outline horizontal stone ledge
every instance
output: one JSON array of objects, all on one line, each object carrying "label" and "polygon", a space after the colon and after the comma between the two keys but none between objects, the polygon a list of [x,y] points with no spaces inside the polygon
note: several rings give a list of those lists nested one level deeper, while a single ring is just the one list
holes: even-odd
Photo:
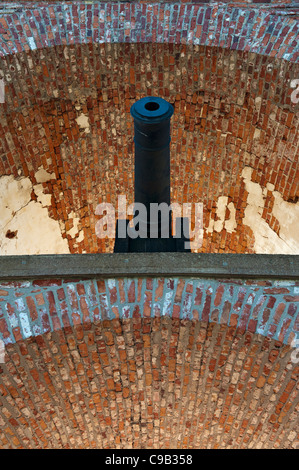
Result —
[{"label": "horizontal stone ledge", "polygon": [[47,278],[66,278],[127,277],[166,277],[177,276],[219,278],[242,278],[285,279],[299,279],[299,257],[295,255],[236,254],[184,253],[132,253],[126,254],[102,253],[100,254],[75,254],[43,255],[0,256],[0,280],[36,279]]}]

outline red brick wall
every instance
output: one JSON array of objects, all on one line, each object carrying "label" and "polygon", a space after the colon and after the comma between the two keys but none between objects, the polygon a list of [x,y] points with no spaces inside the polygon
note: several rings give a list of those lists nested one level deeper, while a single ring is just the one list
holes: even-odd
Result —
[{"label": "red brick wall", "polygon": [[296,288],[292,282],[249,281],[245,283],[237,280],[165,279],[144,279],[27,281],[2,284],[0,293],[2,314],[1,331],[6,343],[5,363],[0,365],[0,446],[10,448],[293,448],[298,444],[298,366],[294,362],[294,349],[287,344],[298,329],[298,296],[294,294]]},{"label": "red brick wall", "polygon": [[[99,240],[95,233],[95,207],[100,202],[116,202],[117,194],[126,194],[131,203],[133,195],[133,127],[129,109],[134,101],[147,94],[158,94],[176,106],[172,124],[171,164],[172,171],[172,201],[177,202],[202,202],[204,206],[204,241],[200,252],[254,252],[254,235],[252,229],[242,222],[248,197],[241,172],[246,165],[254,168],[252,179],[264,190],[269,181],[287,202],[296,202],[298,197],[298,168],[297,161],[298,121],[295,104],[291,100],[291,80],[299,76],[296,51],[297,17],[288,9],[285,14],[262,10],[229,6],[173,5],[94,4],[80,5],[76,3],[64,9],[58,5],[37,7],[34,11],[23,9],[14,14],[7,14],[0,21],[3,48],[1,70],[5,76],[6,103],[0,106],[0,174],[28,177],[35,184],[35,172],[41,167],[54,174],[56,178],[44,184],[44,193],[51,194],[50,217],[59,221],[62,236],[67,239],[71,253],[113,251],[113,240]],[[207,232],[210,220],[217,220],[216,207],[219,196],[226,196],[236,211],[236,229],[231,233],[223,227],[221,231]],[[278,234],[281,226],[273,214],[273,196],[268,192],[262,216],[272,230]],[[82,113],[88,117],[89,132],[79,126],[76,120]],[[74,223],[74,217],[80,220],[78,233],[72,236],[68,233]],[[84,235],[77,242],[81,230]],[[260,98],[260,109],[255,103]]]},{"label": "red brick wall", "polygon": [[[173,103],[171,158],[172,199],[179,202],[204,202],[204,252],[254,253],[254,232],[242,222],[248,198],[242,173],[247,166],[253,168],[252,181],[265,191],[270,182],[287,203],[296,203],[298,196],[298,109],[291,100],[291,80],[299,77],[297,44],[298,34],[298,11],[287,1],[261,5],[238,2],[214,4],[178,3],[82,4],[75,2],[65,8],[53,1],[50,7],[41,2],[9,10],[0,19],[0,78],[5,77],[5,103],[0,105],[0,176],[9,175],[36,183],[36,171],[41,168],[56,175],[42,185],[44,193],[52,195],[48,215],[58,222],[63,237],[67,239],[71,253],[113,251],[113,240],[103,242],[95,236],[95,207],[100,201],[115,202],[117,194],[126,194],[131,203],[133,195],[133,128],[129,110],[134,101],[147,94],[157,94]],[[298,283],[261,281],[182,279],[138,279],[29,281],[0,284],[0,339],[5,343],[5,361],[0,366],[0,448],[295,448],[298,444],[298,366],[294,360],[294,341],[298,332]],[[235,206],[237,229],[231,233],[225,228],[207,233],[210,219],[217,220],[217,200],[224,195]],[[273,193],[267,190],[262,217],[278,235],[280,227],[273,213]],[[88,117],[89,133],[75,121],[82,113]],[[80,220],[77,235],[68,234],[76,218]],[[83,241],[77,241],[83,230]]]},{"label": "red brick wall", "polygon": [[237,328],[243,333],[247,331],[269,337],[285,344],[292,345],[299,327],[298,304],[298,281],[235,280],[231,279],[216,280],[173,278],[141,279],[116,279],[105,280],[84,280],[80,281],[56,280],[47,280],[4,282],[0,286],[0,302],[2,317],[0,324],[0,330],[5,344],[9,344],[31,336],[39,336],[49,331],[58,330],[74,324],[105,320],[130,318],[165,317],[187,319],[194,321],[215,322]]},{"label": "red brick wall", "polygon": [[[158,94],[174,104],[175,112],[172,121],[171,167],[172,200],[178,202],[202,202],[204,206],[204,229],[208,228],[210,219],[217,220],[216,210],[217,198],[228,195],[228,203],[232,202],[236,210],[236,230],[231,234],[223,227],[220,233],[208,234],[205,230],[202,252],[252,252],[253,234],[251,229],[242,223],[248,195],[242,176],[243,167],[254,167],[253,180],[264,188],[269,181],[286,201],[296,201],[298,196],[298,165],[297,161],[298,119],[290,101],[291,88],[286,85],[296,75],[297,65],[257,55],[223,49],[182,45],[129,44],[109,46],[99,45],[59,47],[6,57],[3,63],[4,69],[13,77],[6,89],[6,102],[0,110],[0,174],[29,177],[35,185],[35,173],[41,166],[50,173],[55,173],[55,178],[44,184],[43,192],[52,195],[49,217],[60,221],[63,237],[67,237],[71,253],[85,252],[112,251],[113,241],[105,243],[96,237],[95,224],[99,218],[95,214],[96,205],[101,202],[113,202],[117,207],[117,195],[126,193],[129,203],[133,202],[133,124],[129,111],[131,104],[145,94]],[[262,216],[275,232],[279,233],[279,225],[272,212],[273,197],[269,191]],[[84,231],[84,240],[76,244],[79,233],[72,237],[66,233],[73,226],[73,216],[80,219],[79,229]],[[91,130],[88,134],[77,125],[76,118],[82,113],[88,116]],[[261,96],[261,109],[257,111],[254,100]],[[67,53],[76,60],[73,65],[64,57]],[[259,139],[252,139],[257,128],[260,133]],[[90,63],[87,69],[82,68],[83,63]],[[60,99],[52,95],[56,89]],[[90,71],[91,63],[95,68],[95,72]],[[19,76],[18,65],[23,73]]]}]

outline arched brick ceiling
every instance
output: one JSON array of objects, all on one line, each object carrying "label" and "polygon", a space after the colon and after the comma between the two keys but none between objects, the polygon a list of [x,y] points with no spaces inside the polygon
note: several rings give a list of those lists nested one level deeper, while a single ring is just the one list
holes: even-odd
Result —
[{"label": "arched brick ceiling", "polygon": [[[94,3],[52,4],[20,2],[0,19],[0,73],[4,71],[6,100],[0,107],[0,156],[1,194],[18,194],[3,233],[8,254],[12,242],[17,253],[41,253],[35,239],[43,239],[44,231],[30,232],[23,219],[13,220],[31,206],[30,216],[46,214],[61,232],[62,243],[45,247],[51,252],[112,252],[113,242],[104,243],[95,236],[95,206],[102,201],[114,202],[118,194],[125,193],[132,203],[133,189],[133,124],[129,112],[132,102],[146,94],[158,94],[176,106],[172,122],[172,197],[179,202],[204,202],[204,242],[200,251],[244,253],[267,251],[260,238],[264,237],[295,255],[297,249],[289,231],[286,235],[282,211],[288,224],[296,216],[298,192],[298,112],[291,100],[291,80],[298,78],[298,10],[280,4],[259,6],[241,3],[222,5],[123,3]],[[294,340],[298,330],[298,283],[242,280],[112,279],[108,281],[83,280],[73,284],[70,280],[2,283],[0,287],[0,332],[6,347],[5,363],[0,365],[0,448],[171,448],[295,448],[298,444],[298,365],[294,364]],[[25,238],[20,221],[30,235]],[[260,225],[265,232],[253,233]]]},{"label": "arched brick ceiling", "polygon": [[[270,182],[287,202],[296,202],[298,195],[298,117],[290,101],[290,87],[285,86],[297,73],[298,65],[255,54],[202,46],[154,44],[94,44],[86,45],[61,46],[8,56],[2,61],[7,79],[6,102],[1,108],[1,174],[27,177],[36,185],[35,174],[41,167],[53,176],[44,185],[43,192],[52,196],[48,211],[50,217],[59,221],[63,236],[68,238],[70,252],[84,252],[112,251],[114,242],[104,244],[95,235],[95,208],[98,203],[107,201],[116,204],[118,194],[126,194],[129,202],[133,202],[133,125],[129,110],[135,100],[149,94],[162,96],[176,106],[172,122],[171,168],[172,184],[172,200],[178,202],[203,202],[205,235],[202,251],[254,252],[252,229],[242,222],[248,197],[242,172],[245,167],[254,169],[251,180],[267,192],[263,216],[273,231],[279,233],[280,226],[272,211],[274,196],[265,186]],[[235,225],[231,233],[224,227],[210,235],[207,229],[213,220],[218,221],[217,202],[219,197],[227,197],[235,211]],[[75,236],[69,235],[75,217],[80,220]],[[86,127],[81,127],[80,116],[86,116]],[[230,217],[227,208],[226,220]]]},{"label": "arched brick ceiling", "polygon": [[[1,56],[9,54],[62,44],[93,43],[138,43],[142,42],[163,43],[193,44],[226,47],[231,49],[250,51],[286,59],[295,62],[298,57],[298,51],[296,47],[298,8],[279,8],[279,2],[261,6],[244,4],[238,9],[235,3],[214,2],[210,5],[196,5],[171,2],[167,3],[135,2],[126,3],[114,2],[94,2],[74,1],[61,5],[49,2],[15,2],[15,11],[2,18],[0,32],[3,36]],[[35,8],[32,16],[30,8]]]},{"label": "arched brick ceiling", "polygon": [[[290,369],[290,352],[288,348],[250,334],[241,336],[235,329],[224,326],[164,318],[139,320],[107,321],[65,329],[43,335],[34,340],[21,341],[7,348],[8,358],[1,374],[3,381],[0,386],[2,404],[0,420],[1,424],[0,440],[2,448],[74,448],[135,449],[168,448],[220,448],[291,448],[296,445],[297,432],[296,383],[297,377]],[[270,400],[275,393],[275,402]]]},{"label": "arched brick ceiling", "polygon": [[298,443],[298,366],[294,362],[298,355],[290,345],[298,328],[298,296],[294,296],[295,282],[248,281],[179,279],[136,279],[105,280],[43,280],[3,283],[0,290],[2,314],[0,326],[6,344],[5,363],[0,365],[0,448],[277,448],[295,448]]},{"label": "arched brick ceiling", "polygon": [[[70,252],[105,252],[113,250],[113,240],[98,240],[95,231],[96,220],[95,209],[99,202],[116,202],[118,194],[126,194],[129,202],[133,202],[133,127],[129,109],[134,101],[147,94],[160,95],[176,106],[172,124],[171,169],[173,202],[202,202],[204,209],[204,240],[200,252],[267,252],[267,247],[255,240],[254,231],[261,221],[274,240],[285,239],[279,252],[297,253],[298,247],[285,243],[287,235],[281,235],[281,222],[273,209],[276,194],[285,203],[296,203],[298,196],[298,115],[291,99],[291,80],[298,76],[296,40],[296,14],[284,15],[252,8],[239,9],[224,5],[124,4],[81,4],[69,5],[35,6],[34,15],[27,15],[23,5],[17,13],[5,16],[1,21],[3,57],[1,66],[6,85],[6,103],[0,108],[0,174],[29,178],[32,186],[32,200],[38,200],[35,188],[37,170],[46,170],[51,176],[43,185],[42,192],[49,195],[51,202],[47,204],[49,218],[59,221],[59,228]],[[252,196],[247,190],[254,182],[258,191],[263,191],[261,214],[256,214],[253,221],[244,213]],[[7,253],[15,242],[6,240]],[[163,24],[163,32],[156,21],[155,14]],[[16,228],[2,235],[16,233]]]}]

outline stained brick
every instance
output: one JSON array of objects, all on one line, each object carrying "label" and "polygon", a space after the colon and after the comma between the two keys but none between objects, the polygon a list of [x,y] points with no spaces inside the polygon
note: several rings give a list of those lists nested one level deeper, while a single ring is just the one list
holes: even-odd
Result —
[{"label": "stained brick", "polygon": [[[259,184],[265,196],[261,218],[277,236],[281,228],[273,213],[274,196],[266,186],[269,181],[287,202],[296,202],[298,173],[295,144],[298,140],[298,122],[286,83],[298,73],[296,44],[297,8],[288,0],[261,6],[243,2],[200,2],[162,3],[80,3],[61,5],[54,0],[50,4],[39,2],[30,7],[21,2],[13,13],[3,12],[0,21],[2,72],[13,79],[6,83],[6,103],[0,106],[0,175],[29,178],[33,185],[39,167],[56,176],[43,184],[43,192],[52,196],[48,216],[57,221],[71,253],[113,252],[113,240],[100,240],[95,234],[94,206],[103,199],[113,203],[120,192],[133,199],[133,128],[129,106],[144,94],[158,94],[174,104],[175,112],[172,122],[171,162],[171,199],[185,203],[195,197],[205,205],[202,252],[255,253],[255,234],[243,221],[249,198],[241,171],[246,167],[253,168],[252,184]],[[268,280],[229,280],[138,278],[131,279],[91,280],[52,279],[7,282],[0,287],[0,337],[6,344],[5,365],[0,367],[0,448],[173,448],[260,448],[295,448],[297,434],[283,423],[295,423],[298,371],[291,359],[292,342],[299,328],[296,315],[299,298],[292,282],[277,285]],[[236,210],[236,230],[226,230],[230,211],[226,209],[223,224],[217,214],[218,195],[226,196]],[[88,119],[89,133],[76,122],[82,112]],[[71,235],[77,217],[79,223],[77,235]],[[31,200],[39,203],[33,190]]]}]

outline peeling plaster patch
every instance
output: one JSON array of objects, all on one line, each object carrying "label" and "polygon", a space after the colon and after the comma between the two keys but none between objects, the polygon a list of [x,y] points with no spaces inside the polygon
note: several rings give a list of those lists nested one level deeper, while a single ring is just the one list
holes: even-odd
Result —
[{"label": "peeling plaster patch", "polygon": [[22,207],[29,203],[31,199],[32,185],[29,178],[14,179],[13,175],[9,176],[4,175],[0,179],[0,224],[1,231],[9,222],[12,218],[14,213],[15,213]]},{"label": "peeling plaster patch", "polygon": [[23,312],[19,312],[19,316],[21,324],[23,331],[23,335],[25,339],[31,337],[32,335],[29,319],[27,314],[24,310]]},{"label": "peeling plaster patch", "polygon": [[257,111],[259,112],[261,108],[261,106],[262,98],[260,97],[256,97],[255,100],[255,106]]},{"label": "peeling plaster patch", "polygon": [[222,228],[223,229],[225,217],[226,208],[228,201],[228,197],[226,196],[222,196],[218,198],[217,205],[216,213],[219,219],[219,220],[216,221],[214,225],[214,230],[218,232],[221,232]]},{"label": "peeling plaster patch", "polygon": [[261,130],[257,128],[255,128],[253,139],[258,139],[260,138]]},{"label": "peeling plaster patch", "polygon": [[34,186],[34,191],[37,197],[38,202],[44,207],[50,206],[51,204],[51,194],[44,194],[43,192],[43,188],[42,184],[39,184]]},{"label": "peeling plaster patch", "polygon": [[218,218],[217,222],[211,218],[210,221],[209,226],[207,230],[208,233],[212,233],[214,231],[221,232],[222,228],[223,230],[225,216],[226,208],[228,200],[228,196],[222,196],[218,198],[216,209],[216,215]]},{"label": "peeling plaster patch", "polygon": [[[292,249],[294,254],[299,254],[299,201],[296,204],[285,201],[281,195],[278,191],[273,191],[274,201],[273,211],[272,212],[275,218],[279,221],[280,227],[279,233],[279,237],[287,243]],[[267,189],[271,190],[267,184]]]},{"label": "peeling plaster patch", "polygon": [[273,185],[267,184],[267,190],[272,191],[275,199],[273,210],[273,214],[280,224],[279,236],[270,228],[266,221],[262,218],[262,214],[265,202],[265,196],[260,185],[251,181],[252,173],[253,169],[249,167],[245,167],[242,172],[242,176],[244,180],[246,189],[248,193],[247,206],[244,213],[243,224],[248,225],[254,233],[254,249],[256,253],[273,254],[299,254],[299,203],[295,204],[284,201],[280,193],[273,191]]},{"label": "peeling plaster patch", "polygon": [[75,237],[78,232],[77,228],[78,227],[74,226],[67,232],[73,239]]},{"label": "peeling plaster patch", "polygon": [[245,186],[248,193],[247,202],[247,206],[254,208],[257,213],[261,216],[263,211],[264,206],[264,202],[262,189],[259,184],[252,182],[251,178],[253,170],[251,167],[245,167],[242,172],[242,176],[245,182]]},{"label": "peeling plaster patch", "polygon": [[90,133],[90,126],[88,116],[87,116],[82,113],[76,118],[76,121],[80,128],[84,129],[85,131],[85,133]]},{"label": "peeling plaster patch", "polygon": [[79,230],[80,219],[77,217],[76,217],[74,212],[71,212],[69,215],[69,220],[72,220],[73,224],[73,227],[68,230],[67,233],[69,235],[73,238],[75,238],[75,246],[84,240],[84,233],[83,229]]},{"label": "peeling plaster patch", "polygon": [[73,227],[66,232],[73,238],[79,233],[79,225],[80,219],[76,217],[75,216],[74,212],[71,212],[69,215],[69,219],[72,219],[73,223]]},{"label": "peeling plaster patch", "polygon": [[[34,189],[38,197],[38,201],[31,201],[31,195],[33,188],[32,184],[29,178],[24,178],[16,179],[12,176],[1,176],[0,182],[0,255],[7,255],[34,254],[46,254],[54,253],[56,254],[69,253],[69,249],[67,240],[62,238],[58,222],[49,217],[47,208],[42,205],[48,205],[50,195],[46,195],[42,193],[42,185],[35,185]],[[16,236],[12,238],[7,238],[6,234],[8,230],[12,233],[16,232]]]},{"label": "peeling plaster patch", "polygon": [[69,59],[68,47],[64,47],[63,54],[64,52],[64,56],[66,60],[70,60]]},{"label": "peeling plaster patch", "polygon": [[228,220],[226,220],[224,225],[226,230],[228,233],[232,233],[236,229],[237,225],[236,218],[235,219],[236,211],[233,202],[230,202],[227,206],[230,212],[230,216]]},{"label": "peeling plaster patch", "polygon": [[42,207],[39,202],[32,201],[17,212],[9,224],[10,230],[14,231],[18,229],[18,236],[10,240],[3,238],[3,234],[0,240],[0,245],[1,253],[9,255],[26,254],[44,254],[57,253],[55,254],[69,253],[67,240],[62,238],[58,223],[49,217],[47,209]]},{"label": "peeling plaster patch", "polygon": [[79,233],[79,236],[77,237],[76,242],[79,243],[83,241],[84,239],[84,233],[82,229]]},{"label": "peeling plaster patch", "polygon": [[[212,233],[213,231],[220,232],[225,228],[231,234],[235,229],[237,225],[236,223],[235,216],[236,211],[233,203],[231,201],[228,205],[228,196],[220,196],[218,199],[216,209],[216,216],[219,218],[216,221],[211,218],[207,230],[208,233]],[[225,216],[227,207],[230,212],[230,218],[227,220],[225,220]]]},{"label": "peeling plaster patch", "polygon": [[55,173],[50,174],[45,170],[42,168],[40,168],[35,174],[35,178],[37,182],[37,183],[41,183],[46,182],[52,179],[56,179],[56,177]]}]

